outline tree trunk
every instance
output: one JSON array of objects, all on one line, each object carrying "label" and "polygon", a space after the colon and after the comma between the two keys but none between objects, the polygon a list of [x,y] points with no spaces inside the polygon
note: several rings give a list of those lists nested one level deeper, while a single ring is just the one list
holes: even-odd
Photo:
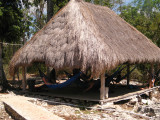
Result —
[{"label": "tree trunk", "polygon": [[3,70],[2,67],[3,66],[2,61],[2,43],[0,43],[0,91],[2,91],[3,87],[3,83],[2,70]]},{"label": "tree trunk", "polygon": [[53,1],[51,0],[47,0],[47,22],[52,18],[53,14]]},{"label": "tree trunk", "polygon": [[[16,50],[15,51],[15,46],[12,46],[12,56],[13,56]],[[15,84],[15,74],[12,79],[13,85]]]},{"label": "tree trunk", "polygon": [[[26,85],[27,87],[26,83],[26,79],[27,67],[23,66],[22,69],[22,88],[24,92],[26,89]],[[24,33],[23,40],[24,45],[27,41],[26,37],[25,39],[25,35]]]},{"label": "tree trunk", "polygon": [[[53,0],[47,0],[47,22],[52,18],[53,14]],[[47,68],[47,76],[49,76],[50,72],[50,68],[48,66]]]},{"label": "tree trunk", "polygon": [[8,87],[7,81],[4,70],[3,69],[3,61],[2,57],[3,45],[4,44],[0,43],[0,92],[5,91]]}]

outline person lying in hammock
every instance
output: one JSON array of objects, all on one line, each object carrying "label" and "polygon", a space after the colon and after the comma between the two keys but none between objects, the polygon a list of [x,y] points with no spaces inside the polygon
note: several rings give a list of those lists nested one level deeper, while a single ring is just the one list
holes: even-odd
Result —
[{"label": "person lying in hammock", "polygon": [[[82,92],[86,92],[90,90],[91,89],[99,89],[100,87],[100,83],[101,85],[100,80],[101,79],[93,80],[91,76],[90,77],[90,78],[87,83],[87,88]],[[105,81],[105,86],[109,86],[111,81],[112,81],[114,77],[118,74],[118,72],[122,71],[124,68],[120,68],[122,67],[122,65],[111,75],[105,74],[106,80],[105,78],[106,83]]]},{"label": "person lying in hammock", "polygon": [[40,76],[46,85],[50,85],[53,84],[45,74],[39,69],[38,68]]},{"label": "person lying in hammock", "polygon": [[40,76],[44,82],[47,87],[50,88],[54,89],[61,88],[65,87],[73,83],[74,82],[76,82],[79,78],[81,76],[82,72],[76,73],[75,74],[75,75],[71,77],[71,78],[64,82],[59,84],[55,84],[51,83],[46,75],[39,69]]},{"label": "person lying in hammock", "polygon": [[151,88],[155,87],[154,86],[155,80],[154,76],[150,75],[147,86],[144,88],[140,88],[141,90]]},{"label": "person lying in hammock", "polygon": [[[126,77],[127,77],[128,74],[130,74],[135,70],[136,66],[128,73],[123,76],[121,76],[121,74],[122,70],[126,67],[121,68],[122,66],[122,65],[111,75],[110,76],[106,74],[107,77],[105,79],[105,86],[108,87],[110,86],[112,80],[113,84],[114,82],[118,83]],[[88,87],[83,91],[86,92],[93,88],[98,88],[96,89],[100,88],[100,79],[96,80],[90,80],[88,83]],[[116,77],[117,75],[117,79],[115,80],[114,81],[114,77]]]},{"label": "person lying in hammock", "polygon": [[83,92],[86,92],[92,89],[99,89],[100,87],[100,79],[94,80],[93,79],[91,80],[87,83],[87,87],[84,91],[83,89]]},{"label": "person lying in hammock", "polygon": [[153,88],[154,87],[155,79],[154,80],[153,76],[151,80],[149,80],[149,88]]},{"label": "person lying in hammock", "polygon": [[91,75],[88,75],[86,71],[86,73],[83,73],[80,69],[73,69],[73,75],[69,73],[66,71],[63,72],[69,77],[67,78],[70,78],[79,73],[80,72],[82,72],[82,73],[75,83],[79,86],[76,87],[82,87],[86,86],[86,85],[89,81],[91,77]]}]

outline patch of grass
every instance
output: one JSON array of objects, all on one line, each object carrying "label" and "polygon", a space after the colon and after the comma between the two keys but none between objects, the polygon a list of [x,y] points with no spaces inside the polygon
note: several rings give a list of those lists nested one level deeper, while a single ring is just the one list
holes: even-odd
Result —
[{"label": "patch of grass", "polygon": [[96,110],[80,110],[84,113],[82,114],[97,114],[101,112],[97,110]]},{"label": "patch of grass", "polygon": [[81,112],[77,110],[76,109],[75,114],[80,114]]}]

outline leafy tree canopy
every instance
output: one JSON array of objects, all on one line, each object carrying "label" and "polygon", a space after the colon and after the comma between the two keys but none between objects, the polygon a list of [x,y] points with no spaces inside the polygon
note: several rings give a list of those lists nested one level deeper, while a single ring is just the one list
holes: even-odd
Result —
[{"label": "leafy tree canopy", "polygon": [[0,39],[1,41],[5,41],[10,42],[20,40],[21,35],[22,37],[23,32],[24,32],[22,28],[23,28],[23,24],[22,20],[23,16],[21,8],[20,0],[2,0],[0,3]]},{"label": "leafy tree canopy", "polygon": [[122,11],[120,15],[120,16],[135,27],[145,35],[149,38],[156,44],[160,47],[160,14],[160,0],[134,0],[131,4],[124,6],[123,5]]}]

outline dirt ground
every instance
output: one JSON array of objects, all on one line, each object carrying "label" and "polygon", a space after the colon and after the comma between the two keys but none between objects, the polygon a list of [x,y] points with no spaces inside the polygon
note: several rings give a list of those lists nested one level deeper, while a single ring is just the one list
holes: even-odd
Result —
[{"label": "dirt ground", "polygon": [[[34,104],[41,106],[52,113],[67,120],[159,120],[160,118],[160,91],[158,91],[160,90],[154,91],[152,99],[149,99],[148,93],[143,95],[139,97],[141,98],[134,98],[127,100],[122,101],[115,103],[109,103],[102,106],[98,104],[92,104],[86,107],[85,108],[86,103],[82,104],[84,103],[75,100],[71,100],[59,98],[55,98],[38,95],[33,95],[25,94],[20,96],[31,98],[29,101]],[[8,115],[6,111],[3,103],[1,100],[1,96],[5,94],[0,94],[0,119],[3,120],[13,120],[10,115]],[[20,95],[13,93],[12,91],[7,94],[13,94],[15,97]],[[134,86],[138,83],[133,83]]]},{"label": "dirt ground", "polygon": [[[0,99],[0,120],[13,120],[9,114],[5,111],[5,108],[3,102],[1,101],[1,97]],[[1,93],[0,95],[1,96]]]},{"label": "dirt ground", "polygon": [[[47,97],[47,101],[43,100],[43,96],[27,96],[30,98],[28,99],[32,98],[32,100],[28,100],[32,103],[43,107],[47,110],[54,114],[63,118],[66,120],[149,120],[147,119],[155,120],[159,120],[158,115],[160,114],[152,114],[153,110],[137,110],[143,107],[145,107],[156,108],[160,110],[160,104],[159,99],[160,101],[159,92],[156,92],[154,95],[152,100],[147,99],[149,98],[144,98],[143,97],[142,102],[138,102],[138,99],[134,99],[126,101],[122,101],[118,103],[111,104],[107,104],[103,106],[96,104],[93,109],[79,107],[82,106],[77,104],[77,106],[75,107],[71,105],[73,104],[69,104],[65,101],[61,99],[54,99],[50,98],[49,100]],[[0,95],[0,119],[5,120],[13,120],[10,115],[8,115],[1,100],[1,93]],[[56,101],[60,101],[58,102],[63,103],[65,104],[57,104]],[[52,101],[54,103],[51,103],[47,102],[48,101]],[[19,96],[14,94],[15,98],[17,96]],[[14,93],[10,93],[8,94],[12,94]],[[55,101],[56,104],[54,104]]]}]

